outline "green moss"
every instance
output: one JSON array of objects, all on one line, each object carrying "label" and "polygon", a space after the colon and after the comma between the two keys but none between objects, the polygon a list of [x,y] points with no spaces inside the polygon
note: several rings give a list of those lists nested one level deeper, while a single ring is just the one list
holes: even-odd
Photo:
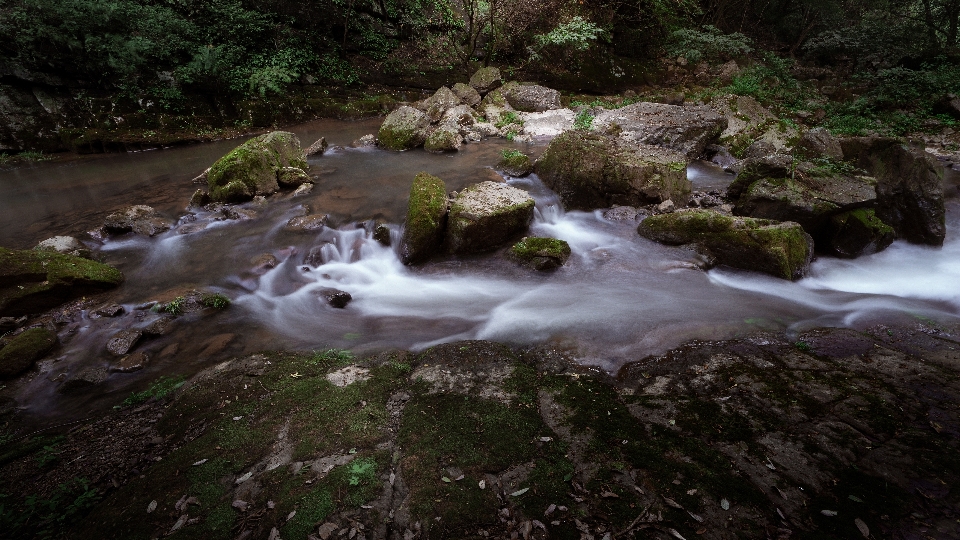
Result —
[{"label": "green moss", "polygon": [[380,146],[389,150],[400,151],[411,149],[421,145],[425,140],[423,131],[429,124],[429,119],[421,112],[411,107],[401,107],[389,114],[378,131],[377,139]]},{"label": "green moss", "polygon": [[12,338],[0,351],[0,378],[6,378],[15,376],[31,368],[35,362],[48,353],[57,343],[57,335],[44,328],[31,328]]},{"label": "green moss", "polygon": [[516,150],[504,150],[500,160],[497,165],[497,168],[502,170],[512,176],[523,176],[530,173],[532,169],[532,163],[529,157],[522,153]]},{"label": "green moss", "polygon": [[862,209],[856,209],[848,213],[850,217],[859,221],[867,228],[873,230],[882,235],[894,235],[894,229],[877,217],[875,211],[871,209],[860,208]]},{"label": "green moss", "polygon": [[439,248],[443,233],[447,211],[447,200],[445,184],[442,180],[424,172],[417,174],[411,187],[403,238],[404,247],[401,256],[404,262],[408,264],[423,260]]},{"label": "green moss", "polygon": [[277,174],[283,167],[293,167],[306,170],[308,165],[299,141],[293,133],[276,131],[250,139],[227,154],[212,165],[207,177],[210,195],[213,200],[227,202],[246,200],[257,194],[270,194],[278,190]]},{"label": "green moss", "polygon": [[571,250],[568,243],[562,240],[551,238],[527,237],[512,246],[510,252],[511,256],[523,263],[534,263],[537,259],[546,258],[554,260],[557,266],[562,266],[569,258],[571,254]]}]

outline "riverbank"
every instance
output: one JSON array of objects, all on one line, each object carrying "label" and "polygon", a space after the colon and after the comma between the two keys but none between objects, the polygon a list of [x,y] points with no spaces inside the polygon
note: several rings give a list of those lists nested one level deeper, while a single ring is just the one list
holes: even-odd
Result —
[{"label": "riverbank", "polygon": [[615,378],[581,367],[562,351],[548,347],[513,349],[493,342],[471,341],[443,344],[419,353],[395,350],[360,359],[338,349],[310,354],[262,353],[226,361],[184,381],[160,379],[148,391],[131,395],[112,414],[37,434],[8,432],[3,445],[4,527],[19,539],[43,530],[55,537],[192,538],[517,538],[802,538],[909,537],[956,538],[960,531],[958,480],[960,329],[919,323],[904,327],[873,327],[866,331],[824,329],[803,333],[793,342],[769,333],[727,342],[695,342],[625,366]]}]

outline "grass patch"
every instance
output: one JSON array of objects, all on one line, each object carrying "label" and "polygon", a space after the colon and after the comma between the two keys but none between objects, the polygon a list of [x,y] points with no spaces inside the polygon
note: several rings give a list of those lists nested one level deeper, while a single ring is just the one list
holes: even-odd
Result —
[{"label": "grass patch", "polygon": [[123,401],[120,407],[127,407],[141,404],[152,398],[160,399],[167,396],[184,385],[185,380],[182,376],[172,377],[163,376],[158,379],[147,389],[140,392],[133,393]]}]

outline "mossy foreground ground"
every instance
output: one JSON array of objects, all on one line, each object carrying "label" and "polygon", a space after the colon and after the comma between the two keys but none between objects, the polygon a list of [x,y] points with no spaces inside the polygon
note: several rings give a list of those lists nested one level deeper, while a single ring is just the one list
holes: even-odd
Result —
[{"label": "mossy foreground ground", "polygon": [[687,538],[957,538],[960,533],[960,339],[946,329],[921,324],[907,329],[876,327],[869,331],[817,330],[792,341],[765,335],[730,342],[694,343],[625,367],[616,379],[588,371],[551,348],[517,350],[492,342],[468,341],[438,346],[418,354],[397,351],[357,360],[341,350],[309,354],[273,353],[235,359],[210,369],[182,385],[165,379],[152,390],[132,396],[112,414],[74,426],[60,435],[7,436],[2,447],[2,533],[4,537],[269,539],[342,538]]}]

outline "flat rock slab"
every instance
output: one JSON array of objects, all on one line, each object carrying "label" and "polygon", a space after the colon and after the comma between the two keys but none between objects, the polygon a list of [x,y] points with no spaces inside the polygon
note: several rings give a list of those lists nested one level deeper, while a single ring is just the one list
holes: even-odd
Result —
[{"label": "flat rock slab", "polygon": [[149,364],[149,357],[146,353],[138,351],[124,357],[111,365],[109,370],[113,372],[129,373],[141,370]]},{"label": "flat rock slab", "polygon": [[625,139],[641,143],[668,148],[684,154],[688,160],[696,159],[703,153],[706,146],[720,134],[728,124],[725,118],[706,106],[680,106],[646,102],[642,102],[603,112],[594,118],[593,129],[606,133],[615,133]]},{"label": "flat rock slab", "polygon": [[446,244],[452,253],[470,253],[493,249],[526,230],[533,218],[534,200],[526,191],[501,183],[487,181],[464,188],[451,205],[446,235]]},{"label": "flat rock slab", "polygon": [[540,112],[526,112],[519,114],[520,118],[523,122],[523,133],[535,137],[549,137],[556,136],[565,131],[572,129],[577,115],[574,111],[564,108]]},{"label": "flat rock slab", "polygon": [[128,354],[143,336],[143,331],[135,329],[128,329],[115,333],[107,343],[107,350],[113,354],[120,356]]},{"label": "flat rock slab", "polygon": [[148,236],[154,236],[170,229],[172,225],[170,221],[163,219],[154,208],[144,205],[135,205],[110,214],[105,218],[104,227],[108,232],[117,234],[131,232]]},{"label": "flat rock slab", "polygon": [[284,230],[298,232],[312,232],[319,231],[325,228],[328,220],[329,216],[325,214],[312,214],[304,216],[298,216],[290,219],[284,226]]}]

